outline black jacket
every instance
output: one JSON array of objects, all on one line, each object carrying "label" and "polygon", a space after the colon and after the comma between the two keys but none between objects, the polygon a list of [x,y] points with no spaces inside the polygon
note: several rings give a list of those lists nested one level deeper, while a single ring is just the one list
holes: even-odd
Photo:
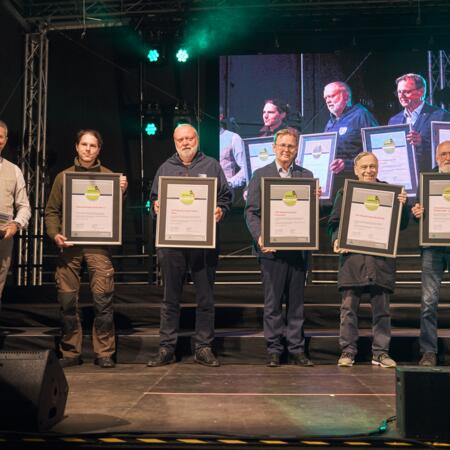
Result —
[{"label": "black jacket", "polygon": [[[390,292],[394,292],[395,284],[396,258],[391,258],[354,253],[349,252],[345,254],[341,254],[339,258],[338,289],[343,289],[355,287],[362,287],[375,285],[384,288]],[[339,226],[343,196],[343,187],[336,194],[332,211],[329,218],[328,225],[328,232],[331,237],[332,246],[337,238]],[[408,225],[409,219],[409,208],[406,203],[402,210],[400,229],[404,229]]]}]

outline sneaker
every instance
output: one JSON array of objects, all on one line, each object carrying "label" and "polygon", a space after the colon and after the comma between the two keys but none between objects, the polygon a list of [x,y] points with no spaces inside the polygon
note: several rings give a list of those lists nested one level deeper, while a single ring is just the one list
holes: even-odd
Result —
[{"label": "sneaker", "polygon": [[421,360],[419,362],[419,366],[429,367],[433,367],[437,365],[437,360],[436,353],[432,352],[425,352],[422,356]]},{"label": "sneaker", "polygon": [[306,357],[305,353],[301,352],[303,353],[289,354],[289,364],[293,365],[297,365],[306,367],[310,367],[314,366],[314,365],[311,360]]},{"label": "sneaker", "polygon": [[201,347],[195,351],[194,361],[197,363],[207,366],[212,367],[216,367],[220,366],[220,364],[218,360],[213,353],[210,347]]},{"label": "sneaker", "polygon": [[82,363],[82,361],[80,357],[64,357],[58,360],[62,368],[64,368],[81,365]]},{"label": "sneaker", "polygon": [[340,357],[337,363],[338,366],[341,367],[352,367],[355,361],[355,355],[351,353],[345,352],[343,352]]},{"label": "sneaker", "polygon": [[266,362],[267,367],[271,367],[272,368],[281,366],[280,365],[280,355],[277,353],[269,353],[267,357],[267,364]]},{"label": "sneaker", "polygon": [[396,366],[396,362],[386,353],[382,353],[376,356],[373,356],[372,360],[372,364],[375,365],[380,366],[384,368],[395,368]]},{"label": "sneaker", "polygon": [[115,363],[113,359],[110,357],[99,357],[95,359],[94,364],[97,365],[101,368],[113,368],[115,367]]},{"label": "sneaker", "polygon": [[171,350],[164,347],[160,347],[158,354],[156,358],[150,359],[148,363],[147,364],[148,367],[157,367],[166,365],[171,364],[176,362],[174,351]]}]

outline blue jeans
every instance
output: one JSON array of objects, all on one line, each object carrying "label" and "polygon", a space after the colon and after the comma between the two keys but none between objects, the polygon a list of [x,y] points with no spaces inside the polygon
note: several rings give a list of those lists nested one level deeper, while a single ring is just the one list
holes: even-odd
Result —
[{"label": "blue jeans", "polygon": [[437,317],[440,287],[445,268],[450,266],[450,247],[429,247],[422,250],[422,294],[420,324],[420,349],[422,353],[427,352],[432,352],[437,353],[437,324]]}]

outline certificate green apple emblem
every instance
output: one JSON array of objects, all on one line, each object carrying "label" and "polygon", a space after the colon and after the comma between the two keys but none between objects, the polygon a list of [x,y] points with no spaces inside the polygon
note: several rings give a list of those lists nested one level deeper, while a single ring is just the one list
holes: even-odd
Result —
[{"label": "certificate green apple emblem", "polygon": [[195,198],[195,195],[193,191],[191,190],[187,191],[184,191],[180,193],[180,197],[179,198],[182,203],[186,205],[190,205],[194,202]]},{"label": "certificate green apple emblem", "polygon": [[443,196],[445,200],[450,201],[450,186],[444,189]]},{"label": "certificate green apple emblem", "polygon": [[392,138],[389,138],[385,140],[382,147],[385,152],[385,153],[390,154],[394,153],[396,147],[395,142]]},{"label": "certificate green apple emblem", "polygon": [[267,149],[265,147],[259,152],[259,156],[260,160],[265,161],[268,159],[269,155]]},{"label": "certificate green apple emblem", "polygon": [[374,195],[368,195],[366,199],[365,200],[364,205],[369,211],[373,211],[377,210],[380,204],[380,200],[379,200],[378,196]]},{"label": "certificate green apple emblem", "polygon": [[85,193],[86,200],[87,199],[91,201],[97,201],[101,194],[99,189],[98,186],[94,185],[89,185],[86,190]]},{"label": "certificate green apple emblem", "polygon": [[286,191],[283,196],[283,202],[288,206],[293,206],[295,205],[297,201],[297,197],[296,192],[292,190],[293,191]]},{"label": "certificate green apple emblem", "polygon": [[320,158],[320,157],[322,153],[322,149],[321,145],[317,145],[317,146],[313,148],[312,153],[313,158],[317,159]]}]

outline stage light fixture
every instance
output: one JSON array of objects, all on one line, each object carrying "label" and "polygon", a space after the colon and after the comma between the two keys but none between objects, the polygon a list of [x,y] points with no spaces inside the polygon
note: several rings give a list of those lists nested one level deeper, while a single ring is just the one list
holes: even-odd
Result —
[{"label": "stage light fixture", "polygon": [[147,55],[147,59],[152,63],[158,62],[158,61],[160,58],[160,52],[155,48],[150,48]]},{"label": "stage light fixture", "polygon": [[186,103],[182,104],[184,105],[177,104],[174,109],[173,124],[173,128],[175,128],[180,125],[183,124],[194,124],[194,121],[193,116],[189,110]]},{"label": "stage light fixture", "polygon": [[179,48],[176,54],[176,58],[178,62],[185,63],[189,58],[189,54],[186,48]]},{"label": "stage light fixture", "polygon": [[158,128],[156,124],[152,122],[148,122],[150,123],[146,123],[145,130],[146,134],[149,136],[155,136],[158,132]]},{"label": "stage light fixture", "polygon": [[143,118],[143,132],[148,136],[152,137],[161,135],[163,131],[163,124],[162,113],[159,104],[148,104],[145,110]]}]

